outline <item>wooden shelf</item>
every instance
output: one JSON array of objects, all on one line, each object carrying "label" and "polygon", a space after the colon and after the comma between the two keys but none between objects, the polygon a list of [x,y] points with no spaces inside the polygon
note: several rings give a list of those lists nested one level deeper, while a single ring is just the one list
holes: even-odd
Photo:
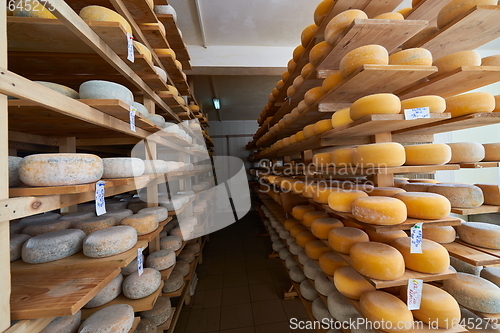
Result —
[{"label": "wooden shelf", "polygon": [[184,289],[187,285],[187,282],[184,281],[182,286],[177,290],[173,292],[169,293],[162,293],[162,296],[165,297],[173,298],[174,297],[180,297]]},{"label": "wooden shelf", "polygon": [[148,296],[140,299],[133,300],[128,298],[121,294],[113,300],[99,307],[88,309],[82,309],[82,320],[87,318],[94,313],[102,309],[111,305],[120,304],[127,304],[133,307],[134,312],[139,312],[151,310],[156,302],[157,298],[161,295],[161,291],[163,287],[163,280],[159,287],[155,292]]},{"label": "wooden shelf", "polygon": [[141,318],[139,317],[135,317],[134,320],[132,327],[129,331],[129,333],[134,333],[136,328],[137,328],[140,322]]},{"label": "wooden shelf", "polygon": [[79,310],[120,273],[120,269],[114,267],[110,267],[98,266],[100,267],[57,270],[40,270],[35,274],[30,270],[13,270],[11,273],[11,320],[32,319],[46,317],[53,317],[73,315]]},{"label": "wooden shelf", "polygon": [[481,206],[476,208],[452,208],[451,212],[456,214],[463,215],[472,215],[483,214],[496,213],[500,213],[500,206],[484,205]]},{"label": "wooden shelf", "polygon": [[141,241],[145,241],[149,243],[150,242],[160,234],[166,224],[168,224],[172,219],[172,217],[168,217],[167,219],[159,223],[159,224],[158,228],[154,231],[150,233],[144,235],[138,236],[138,240]]},{"label": "wooden shelf", "polygon": [[170,328],[176,309],[176,307],[172,307],[171,310],[171,314],[167,320],[164,323],[157,327],[157,330],[167,330]]},{"label": "wooden shelf", "polygon": [[[427,20],[431,22],[436,20],[437,16],[440,11],[449,1],[447,0],[422,0],[415,6],[405,18],[409,20]],[[431,26],[431,24],[428,25]]]},{"label": "wooden shelf", "polygon": [[192,69],[189,62],[190,58],[185,44],[182,37],[179,32],[178,28],[174,19],[171,14],[156,14],[158,20],[164,25],[167,32],[167,39],[171,47],[176,54],[176,58],[182,63],[184,70],[188,70]]},{"label": "wooden shelf", "polygon": [[159,54],[158,56],[160,60],[168,74],[170,78],[174,83],[176,87],[181,95],[191,95],[191,93],[188,85],[181,69],[177,67],[171,55],[165,54]]},{"label": "wooden shelf", "polygon": [[179,104],[179,103],[172,94],[167,93],[163,92],[159,92],[158,95],[161,99],[167,103],[172,110],[177,113],[185,112],[189,112],[188,108],[184,105]]},{"label": "wooden shelf", "polygon": [[147,24],[140,24],[139,27],[150,45],[154,49],[164,49],[170,47],[168,42],[166,36],[161,28],[159,23],[149,23]]},{"label": "wooden shelf", "polygon": [[490,249],[477,246],[463,242],[461,239],[457,239],[455,242],[457,243],[465,246],[479,251],[490,255],[495,257],[500,258],[500,250]]},{"label": "wooden shelf", "polygon": [[176,134],[170,133],[163,131],[161,131],[158,135],[163,138],[180,146],[185,147],[191,147],[194,146],[181,137]]},{"label": "wooden shelf", "polygon": [[455,242],[447,244],[442,244],[448,251],[451,256],[475,266],[493,265],[500,264],[500,258],[483,252],[470,247],[464,243],[460,243]]},{"label": "wooden shelf", "polygon": [[477,311],[469,309],[468,310],[475,314],[479,317],[487,321],[489,321],[488,324],[491,325],[498,325],[500,318],[500,313],[492,314],[484,313]]},{"label": "wooden shelf", "polygon": [[140,23],[157,23],[157,19],[152,7],[149,1],[143,0],[120,0],[125,6],[128,10],[132,17],[135,22]]},{"label": "wooden shelf", "polygon": [[182,248],[180,248],[176,251],[175,252],[176,257],[180,254],[186,245],[187,243],[187,241],[183,241],[181,247]]},{"label": "wooden shelf", "polygon": [[425,95],[437,95],[446,98],[476,89],[500,81],[500,66],[464,66],[447,73],[440,74],[430,77],[428,81],[416,84],[408,84],[402,89],[395,92],[402,100]]},{"label": "wooden shelf", "polygon": [[500,166],[500,162],[479,162],[475,163],[459,163],[461,169],[476,169],[487,168],[498,167]]},{"label": "wooden shelf", "polygon": [[162,279],[163,280],[167,280],[170,276],[175,267],[176,264],[174,262],[174,265],[173,265],[167,269],[163,270],[160,271]]}]

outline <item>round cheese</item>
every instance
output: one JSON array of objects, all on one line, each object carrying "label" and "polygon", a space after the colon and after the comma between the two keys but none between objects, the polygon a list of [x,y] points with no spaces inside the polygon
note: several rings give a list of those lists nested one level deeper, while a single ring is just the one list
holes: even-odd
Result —
[{"label": "round cheese", "polygon": [[152,309],[150,310],[140,312],[141,321],[145,319],[148,320],[152,320],[156,326],[160,326],[168,320],[172,313],[172,308],[170,298],[166,297],[161,297],[160,295],[157,299]]},{"label": "round cheese", "polygon": [[343,80],[343,79],[339,72],[335,72],[327,77],[327,78],[323,80],[322,87],[323,94],[327,93],[339,85]]},{"label": "round cheese", "polygon": [[425,144],[405,146],[406,160],[405,165],[440,165],[448,163],[452,158],[452,149],[449,145],[445,144],[436,143],[434,144]]},{"label": "round cheese", "polygon": [[77,332],[78,329],[81,323],[81,311],[77,311],[74,315],[59,317],[57,317],[51,321],[48,325],[44,328],[38,333],[60,333],[73,332]]},{"label": "round cheese", "polygon": [[24,244],[30,237],[29,235],[25,234],[11,234],[10,237],[9,245],[10,259],[11,262],[21,258],[22,254],[22,248]]},{"label": "round cheese", "polygon": [[394,280],[400,278],[405,272],[405,262],[402,254],[392,246],[386,244],[375,242],[364,242],[355,244],[351,247],[350,251],[351,265],[355,269],[361,274],[371,278],[382,280]]},{"label": "round cheese", "polygon": [[369,196],[365,192],[361,191],[351,190],[339,190],[333,192],[329,195],[328,200],[328,204],[330,208],[336,211],[342,212],[346,212],[350,213],[352,210],[352,204],[355,199]]},{"label": "round cheese", "polygon": [[401,101],[402,112],[406,109],[412,109],[417,108],[428,107],[431,113],[441,113],[445,112],[446,108],[446,100],[440,96],[432,95],[428,95],[424,96],[421,96],[408,99]]},{"label": "round cheese", "polygon": [[151,207],[147,208],[144,208],[138,211],[139,215],[140,214],[154,215],[158,223],[164,221],[169,217],[168,213],[168,209],[164,207]]},{"label": "round cheese", "polygon": [[85,21],[101,21],[114,22],[118,22],[125,28],[126,32],[132,34],[132,29],[130,25],[127,20],[117,13],[112,10],[101,6],[92,5],[84,7],[80,10],[79,16]]},{"label": "round cheese", "polygon": [[[328,199],[330,195],[338,190],[337,188],[327,187],[317,187],[313,193],[313,200],[321,204],[327,204],[329,199]],[[329,216],[324,216],[327,217]]]},{"label": "round cheese", "polygon": [[394,240],[398,238],[405,237],[407,237],[407,235],[403,230],[385,231],[375,231],[368,229],[364,230],[368,234],[370,241],[375,242],[389,244]]},{"label": "round cheese", "polygon": [[422,239],[422,253],[410,253],[411,249],[411,237],[402,237],[394,240],[391,244],[394,247],[403,255],[406,267],[412,270],[423,273],[436,274],[445,272],[450,265],[450,258],[447,250],[440,244],[427,239]]},{"label": "round cheese", "polygon": [[475,184],[475,186],[479,187],[483,193],[484,199],[484,204],[489,205],[500,206],[500,186],[497,184]]},{"label": "round cheese", "polygon": [[486,267],[482,269],[479,276],[493,283],[498,286],[500,285],[500,267]]},{"label": "round cheese", "polygon": [[144,268],[143,274],[139,276],[138,271],[131,274],[124,279],[122,287],[124,296],[130,299],[140,299],[148,296],[155,292],[160,286],[161,282],[161,274],[158,270],[151,268]]},{"label": "round cheese", "polygon": [[309,61],[313,66],[317,66],[321,61],[325,55],[329,53],[331,51],[331,47],[326,41],[322,41],[315,45],[311,50],[309,54]]},{"label": "round cheese", "polygon": [[292,84],[292,86],[294,89],[293,93],[287,95],[291,97],[295,92],[296,90],[300,88],[304,81],[304,77],[303,79],[302,76],[297,76],[294,80]]},{"label": "round cheese", "polygon": [[[295,226],[290,229],[290,235],[294,238],[298,237],[296,236],[303,232],[308,231],[308,229],[303,225],[297,225],[299,226]],[[291,250],[291,252],[295,254],[294,251]]]},{"label": "round cheese", "polygon": [[[292,59],[290,59],[287,65],[288,72],[290,72],[290,73],[295,69],[296,65],[295,61]],[[279,90],[281,89],[277,87],[278,91]]]},{"label": "round cheese", "polygon": [[115,278],[96,294],[88,303],[84,305],[84,308],[93,308],[98,307],[107,303],[115,299],[121,294],[122,290],[122,283],[124,278],[121,274],[117,274],[119,275]]},{"label": "round cheese", "polygon": [[500,249],[500,226],[493,224],[478,222],[462,222],[461,226],[456,226],[458,235],[460,239],[467,243],[478,246],[486,248],[496,249]]},{"label": "round cheese", "polygon": [[323,211],[309,211],[311,212],[307,212],[303,215],[302,224],[306,226],[307,227],[311,227],[312,224],[314,220],[321,218],[328,218],[329,216]]},{"label": "round cheese", "polygon": [[449,200],[445,197],[439,194],[424,192],[407,192],[394,195],[394,198],[401,200],[405,203],[407,210],[407,216],[411,218],[432,220],[446,218],[451,212],[451,205]]},{"label": "round cheese", "polygon": [[312,303],[312,312],[314,319],[315,319],[320,322],[330,322],[334,320],[332,316],[330,314],[322,299],[320,298],[316,298]]},{"label": "round cheese", "polygon": [[20,186],[22,183],[19,174],[19,166],[22,160],[22,158],[21,157],[9,156],[8,159],[9,180],[9,187],[11,187]]},{"label": "round cheese", "polygon": [[345,267],[342,267],[336,270],[334,276],[334,283],[337,290],[345,296],[352,299],[359,300],[362,294],[367,292],[376,290],[374,286],[371,284],[360,274],[353,268],[349,266]]},{"label": "round cheese", "polygon": [[331,153],[318,153],[313,156],[312,163],[317,166],[322,168],[323,167],[327,167],[331,162]]},{"label": "round cheese", "polygon": [[456,232],[454,228],[450,226],[434,226],[428,225],[430,226],[424,226],[422,235],[424,239],[428,239],[441,244],[445,244],[454,242],[456,238]]},{"label": "round cheese", "polygon": [[388,143],[378,143],[358,146],[355,150],[352,157],[353,161],[353,164],[363,168],[384,167],[393,167],[402,166],[406,160],[405,148],[399,143],[390,142]]},{"label": "round cheese", "polygon": [[387,93],[381,94],[375,94],[366,96],[361,98],[357,100],[351,105],[350,110],[350,118],[354,121],[362,118],[366,116],[377,114],[396,114],[400,113],[401,109],[401,103],[399,99],[396,95]]},{"label": "round cheese", "polygon": [[296,235],[295,239],[297,244],[298,245],[303,248],[305,248],[306,244],[309,242],[318,239],[308,230],[306,230]]},{"label": "round cheese", "polygon": [[134,309],[129,304],[116,304],[104,308],[90,315],[80,326],[78,330],[79,333],[110,332],[129,332],[133,326],[134,320]]},{"label": "round cheese", "polygon": [[38,5],[30,5],[22,0],[16,0],[13,4],[15,9],[11,13],[12,16],[28,17],[32,17],[50,19],[57,19],[48,8],[40,4]]},{"label": "round cheese", "polygon": [[339,167],[346,167],[353,164],[353,156],[355,149],[356,148],[341,148],[335,150],[331,152],[331,163],[336,166]]},{"label": "round cheese", "polygon": [[483,160],[481,160],[486,162],[493,161],[500,161],[500,144],[498,143],[491,143],[487,144],[483,144],[483,145],[485,152],[485,156]]},{"label": "round cheese", "polygon": [[314,289],[309,281],[310,280],[305,280],[300,283],[300,293],[305,299],[309,301],[313,301],[320,296],[318,294],[315,289],[315,287]]},{"label": "round cheese", "polygon": [[188,264],[190,263],[178,261],[180,262],[177,262],[172,273],[175,272],[179,272],[184,277],[185,277],[189,274],[190,270],[190,265]]},{"label": "round cheese", "polygon": [[488,112],[492,112],[495,108],[496,103],[495,98],[492,94],[484,92],[475,92],[471,93],[467,93],[460,95],[453,96],[446,99],[447,108],[446,112],[450,112],[452,117],[457,117],[475,113]]},{"label": "round cheese", "polygon": [[393,54],[389,56],[389,65],[401,65],[424,66],[432,66],[433,62],[432,54],[429,50],[422,48],[410,48]]},{"label": "round cheese", "polygon": [[481,206],[484,202],[484,197],[482,192],[480,188],[476,186],[467,184],[430,184],[432,185],[428,188],[428,192],[440,194],[446,197],[450,202],[452,207],[461,208],[473,208]]},{"label": "round cheese", "polygon": [[319,257],[319,266],[323,272],[327,275],[333,276],[335,272],[338,268],[348,266],[348,265],[345,260],[336,253],[334,252],[326,252]]},{"label": "round cheese", "polygon": [[301,222],[295,219],[286,219],[283,224],[285,229],[285,230],[290,231],[291,228],[298,225],[301,225]]},{"label": "round cheese", "polygon": [[481,66],[481,58],[480,54],[476,51],[467,50],[450,54],[442,57],[434,61],[433,66],[437,66],[439,74],[447,73],[464,66]]},{"label": "round cheese", "polygon": [[169,165],[166,161],[162,160],[146,160],[144,161],[145,169],[144,174],[162,174],[171,171]]},{"label": "round cheese", "polygon": [[331,119],[325,119],[317,122],[315,124],[314,130],[316,135],[318,135],[333,129]]},{"label": "round cheese", "polygon": [[87,81],[81,84],[79,88],[79,95],[81,99],[117,99],[122,101],[128,105],[130,105],[134,102],[134,98],[132,92],[126,87],[122,85],[113,82],[98,80],[90,80],[92,81]]},{"label": "round cheese", "polygon": [[396,20],[404,20],[404,16],[401,13],[397,12],[389,12],[387,13],[381,14],[373,18],[374,19],[379,19]]},{"label": "round cheese", "polygon": [[319,3],[314,12],[314,20],[315,24],[319,27],[334,5],[335,4],[335,0],[324,0]]},{"label": "round cheese", "polygon": [[319,218],[314,220],[311,225],[311,231],[313,235],[320,239],[328,239],[328,235],[331,230],[337,228],[344,227],[343,223],[339,220],[335,218],[326,217],[324,218]]},{"label": "round cheese", "polygon": [[322,241],[318,240],[315,240],[308,242],[305,247],[305,252],[309,258],[313,259],[314,260],[318,260],[319,258],[322,254],[330,251],[329,249]]},{"label": "round cheese", "polygon": [[58,84],[50,82],[42,81],[33,81],[35,82],[60,93],[63,95],[70,97],[74,99],[78,99],[80,98],[78,92],[71,88]]},{"label": "round cheese", "polygon": [[301,73],[301,77],[305,79],[315,70],[315,66],[309,63],[308,63],[302,68]]},{"label": "round cheese", "polygon": [[462,273],[458,273],[455,277],[443,281],[443,288],[454,297],[459,304],[469,309],[485,313],[500,313],[500,288],[493,283],[483,278],[468,274]]},{"label": "round cheese", "polygon": [[407,192],[427,192],[429,189],[433,184],[434,183],[413,183],[407,182],[407,183],[403,185],[403,189]]},{"label": "round cheese", "polygon": [[[317,102],[323,95],[322,87],[316,87],[307,91],[304,96],[304,101],[307,106],[310,106]],[[314,129],[314,123],[312,126],[313,126]]]},{"label": "round cheese", "polygon": [[290,270],[289,274],[291,279],[295,282],[300,283],[306,279],[306,277],[303,272],[299,267],[295,267],[291,269]]},{"label": "round cheese", "polygon": [[152,62],[152,55],[150,50],[143,44],[136,41],[133,41],[134,48],[138,51],[138,53],[151,62]]},{"label": "round cheese", "polygon": [[383,46],[377,45],[366,45],[353,50],[347,53],[342,59],[339,66],[339,71],[343,78],[346,78],[361,67],[366,64],[381,65],[388,65],[389,61],[389,56],[387,50]]},{"label": "round cheese", "polygon": [[153,268],[160,271],[167,269],[171,267],[175,264],[176,260],[176,256],[174,251],[167,249],[156,251],[148,255],[145,263],[146,267]]},{"label": "round cheese", "polygon": [[379,225],[394,225],[402,223],[407,220],[407,209],[405,203],[398,199],[390,197],[363,197],[354,200],[352,204],[352,214],[358,221]]},{"label": "round cheese", "polygon": [[[290,76],[290,73],[287,71],[282,74],[282,79],[285,83],[287,81]],[[276,92],[273,88],[273,95],[277,96],[279,92],[276,88]]]},{"label": "round cheese", "polygon": [[335,45],[338,39],[348,27],[352,24],[355,19],[368,19],[368,17],[362,10],[354,9],[350,9],[352,10],[347,10],[333,17],[325,28],[325,41],[330,45]]},{"label": "round cheese", "polygon": [[62,219],[56,219],[58,220],[37,223],[35,224],[31,224],[27,226],[23,229],[22,233],[33,237],[45,233],[55,231],[68,229],[72,223],[70,221]]},{"label": "round cheese", "polygon": [[318,292],[319,293],[324,296],[328,296],[328,295],[336,290],[335,286],[332,283],[326,276],[325,274],[321,273],[317,273],[314,281],[315,283],[315,287]]},{"label": "round cheese", "polygon": [[[297,63],[300,59],[302,55],[305,51],[305,48],[301,45],[299,45],[294,49],[293,54],[293,60]],[[283,82],[282,80],[281,82]]]},{"label": "round cheese", "polygon": [[83,241],[83,254],[92,258],[99,258],[106,257],[125,252],[132,248],[137,242],[137,233],[134,228],[127,226],[115,226],[96,231],[86,237]]},{"label": "round cheese", "polygon": [[343,227],[339,228],[336,228],[330,231],[328,237],[328,242],[331,248],[337,252],[345,254],[349,254],[352,246],[357,243],[364,242],[368,242],[369,238],[367,234],[363,231],[359,229],[350,227]]},{"label": "round cheese", "polygon": [[102,158],[103,166],[103,174],[102,178],[126,178],[140,176],[144,173],[144,163],[141,159],[137,158]]},{"label": "round cheese", "polygon": [[449,163],[473,163],[478,162],[484,159],[485,155],[485,151],[484,147],[480,143],[474,142],[461,142],[459,143],[449,143],[451,150],[451,158]]},{"label": "round cheese", "polygon": [[301,221],[302,220],[305,213],[308,212],[313,211],[316,209],[312,206],[306,205],[299,205],[301,206],[297,206],[293,207],[292,212],[292,216],[296,219]]},{"label": "round cheese", "polygon": [[162,289],[163,293],[170,293],[174,292],[178,290],[183,286],[184,282],[183,276],[180,272],[176,271],[172,271],[168,279],[164,281],[164,285]]},{"label": "round cheese", "polygon": [[77,253],[82,249],[82,243],[85,237],[85,233],[82,230],[68,229],[44,233],[29,239],[22,245],[22,260],[27,263],[32,264],[37,264],[49,262],[65,258]]},{"label": "round cheese", "polygon": [[407,192],[403,189],[396,187],[373,187],[375,188],[366,191],[366,193],[370,196],[377,196],[392,197],[397,194],[399,193],[403,193]]},{"label": "round cheese", "polygon": [[401,9],[397,11],[397,12],[401,14],[406,18],[413,9],[412,7],[408,7]]},{"label": "round cheese", "polygon": [[73,222],[72,224],[72,228],[79,229],[85,232],[86,236],[96,231],[118,225],[118,221],[113,217],[104,217],[100,216],[98,217],[94,217],[87,219],[83,221]]},{"label": "round cheese", "polygon": [[311,24],[304,29],[301,34],[301,43],[304,48],[308,48],[307,47],[316,34],[318,27],[316,24]]},{"label": "round cheese", "polygon": [[306,139],[310,138],[314,136],[315,136],[314,129],[314,124],[310,124],[310,125],[305,126],[303,130],[304,131],[304,135]]},{"label": "round cheese", "polygon": [[136,229],[138,236],[142,235],[147,234],[154,231],[158,228],[158,223],[156,215],[150,214],[138,213],[125,218],[120,222],[121,225],[130,226]]},{"label": "round cheese", "polygon": [[303,265],[304,273],[306,277],[312,280],[315,280],[317,274],[321,273],[322,275],[322,272],[318,265],[317,265],[315,261],[311,260],[307,260]]},{"label": "round cheese", "polygon": [[497,0],[452,0],[443,7],[438,14],[437,19],[437,28],[442,29],[457,18],[476,6],[481,4],[488,5],[497,5]]}]

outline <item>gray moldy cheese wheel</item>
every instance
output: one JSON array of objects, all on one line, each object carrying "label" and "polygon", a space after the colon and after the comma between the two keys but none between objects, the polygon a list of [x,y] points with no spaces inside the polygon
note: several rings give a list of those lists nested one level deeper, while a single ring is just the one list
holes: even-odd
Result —
[{"label": "gray moldy cheese wheel", "polygon": [[134,320],[134,310],[129,304],[116,304],[104,308],[96,312],[87,318],[80,326],[78,333],[128,333],[132,328]]},{"label": "gray moldy cheese wheel", "polygon": [[300,292],[301,294],[306,300],[313,301],[317,298],[319,297],[319,296],[316,290],[312,286],[309,280],[305,280],[300,283]]},{"label": "gray moldy cheese wheel", "polygon": [[103,158],[103,174],[102,178],[106,179],[115,178],[127,178],[140,176],[144,173],[145,169],[143,160],[136,158],[120,157],[122,158]]},{"label": "gray moldy cheese wheel", "polygon": [[180,261],[182,262],[177,262],[175,266],[173,271],[176,271],[182,274],[183,276],[184,277],[188,275],[190,271],[190,267],[188,263],[186,262],[184,262]]},{"label": "gray moldy cheese wheel", "polygon": [[102,217],[114,217],[117,221],[119,223],[125,218],[134,214],[133,213],[131,210],[127,209],[119,209],[117,210],[113,210],[107,211],[107,213],[99,216]]},{"label": "gray moldy cheese wheel", "polygon": [[429,183],[406,183],[402,188],[407,192],[427,192],[428,190],[433,184]]},{"label": "gray moldy cheese wheel", "polygon": [[489,205],[493,205],[497,206],[500,205],[500,186],[497,184],[475,184],[475,186],[479,187],[481,190],[483,194],[484,200],[484,204]]},{"label": "gray moldy cheese wheel", "polygon": [[450,257],[450,264],[454,271],[457,272],[465,273],[477,276],[479,276],[481,271],[483,268],[483,266],[475,266],[456,258],[452,257]]},{"label": "gray moldy cheese wheel", "polygon": [[500,267],[487,267],[483,269],[482,269],[479,276],[493,283],[498,286],[500,286]]},{"label": "gray moldy cheese wheel", "polygon": [[130,106],[134,101],[133,94],[128,88],[120,84],[112,82],[100,80],[92,80],[84,82],[80,85],[79,89],[80,99],[118,99],[124,102]]},{"label": "gray moldy cheese wheel", "polygon": [[38,223],[43,222],[52,221],[60,218],[60,214],[50,212],[48,213],[44,213],[31,216],[23,218],[19,221],[20,224],[24,224],[25,225]]},{"label": "gray moldy cheese wheel", "polygon": [[93,258],[99,258],[106,257],[122,253],[132,248],[137,242],[137,233],[135,229],[128,226],[115,226],[96,231],[86,237],[83,243],[83,253],[87,256]]},{"label": "gray moldy cheese wheel", "polygon": [[81,311],[77,311],[74,315],[68,316],[58,317],[54,319],[43,329],[38,333],[76,333],[80,325],[81,321]]},{"label": "gray moldy cheese wheel", "polygon": [[23,245],[30,237],[29,235],[25,234],[11,234],[10,237],[10,260],[11,262],[21,258],[22,249]]},{"label": "gray moldy cheese wheel", "polygon": [[299,267],[295,267],[291,269],[290,268],[289,274],[291,279],[295,282],[300,283],[306,279],[306,277],[303,272]]},{"label": "gray moldy cheese wheel", "polygon": [[71,256],[72,255],[79,252],[82,248],[82,243],[85,237],[85,233],[82,230],[68,229],[66,230],[54,231],[36,236],[31,238],[24,243],[22,250],[22,257],[23,261],[33,264],[38,264],[53,261]]},{"label": "gray moldy cheese wheel", "polygon": [[327,297],[327,306],[329,311],[331,315],[339,321],[347,321],[351,319],[351,318],[355,318],[359,317],[359,313],[357,311],[352,305],[349,300],[338,291],[334,289],[334,291],[330,293]]},{"label": "gray moldy cheese wheel", "polygon": [[289,257],[285,259],[285,264],[286,268],[290,270],[296,267],[298,267],[298,265],[293,256],[289,256]]},{"label": "gray moldy cheese wheel", "polygon": [[75,212],[77,213],[72,213],[61,216],[61,219],[67,220],[71,222],[72,223],[87,220],[91,218],[96,217],[96,214],[93,212]]},{"label": "gray moldy cheese wheel", "polygon": [[185,262],[189,263],[193,262],[195,258],[195,254],[189,251],[187,251],[183,250],[177,257],[177,261],[181,262]]},{"label": "gray moldy cheese wheel", "polygon": [[176,260],[175,252],[171,250],[166,249],[160,250],[152,253],[147,257],[146,262],[146,267],[153,268],[157,270],[164,270],[169,268],[175,264]]},{"label": "gray moldy cheese wheel", "polygon": [[90,154],[37,154],[25,157],[20,163],[19,170],[21,181],[26,184],[32,186],[53,186],[72,185],[92,183],[101,179],[103,172],[103,166],[102,161],[98,156]]},{"label": "gray moldy cheese wheel", "polygon": [[321,273],[318,273],[314,281],[315,283],[315,287],[318,292],[324,296],[328,296],[331,292],[335,291],[336,289],[333,283],[327,278],[325,274]]},{"label": "gray moldy cheese wheel", "polygon": [[447,163],[451,164],[458,163],[473,163],[481,161],[485,158],[485,150],[482,144],[475,142],[461,142],[459,143],[449,143],[448,146],[451,147],[452,153],[452,159]]},{"label": "gray moldy cheese wheel", "polygon": [[443,282],[444,289],[454,297],[459,304],[471,310],[487,313],[500,313],[500,288],[493,283],[483,278],[468,274],[462,273],[457,273],[457,275],[451,279],[445,280]]},{"label": "gray moldy cheese wheel", "polygon": [[157,331],[157,326],[154,321],[151,320],[147,318],[141,318],[139,324],[133,333],[156,333]]},{"label": "gray moldy cheese wheel", "polygon": [[481,206],[484,202],[484,198],[483,193],[479,187],[473,185],[465,184],[430,184],[432,185],[428,188],[428,192],[440,194],[446,197],[450,201],[452,208],[473,208]]},{"label": "gray moldy cheese wheel", "polygon": [[14,156],[9,156],[8,159],[9,180],[9,187],[13,187],[18,186],[22,184],[19,174],[19,166],[23,158]]},{"label": "gray moldy cheese wheel", "polygon": [[322,321],[326,319],[330,320],[333,318],[332,317],[324,303],[322,299],[318,297],[313,301],[312,306],[312,313],[314,318],[319,321]]},{"label": "gray moldy cheese wheel", "polygon": [[112,199],[107,199],[109,200],[105,200],[106,209],[113,210],[125,209],[127,207],[128,203],[129,202]]},{"label": "gray moldy cheese wheel", "polygon": [[134,272],[125,278],[122,285],[123,294],[130,299],[140,299],[148,296],[154,293],[159,287],[161,283],[161,274],[158,270],[151,268],[144,268],[143,274],[139,276],[138,272]]},{"label": "gray moldy cheese wheel", "polygon": [[285,260],[290,256],[292,255],[290,251],[285,247],[280,250],[279,251],[279,255],[280,259]]},{"label": "gray moldy cheese wheel", "polygon": [[119,273],[117,277],[116,277],[109,283],[90,300],[83,308],[93,308],[98,307],[107,303],[113,300],[121,294],[122,290],[122,284],[124,277]]},{"label": "gray moldy cheese wheel", "polygon": [[137,271],[138,269],[137,258],[136,258],[130,262],[126,267],[122,267],[121,269],[121,273],[123,276],[127,276]]},{"label": "gray moldy cheese wheel", "polygon": [[142,214],[138,213],[125,218],[119,223],[122,225],[129,226],[136,229],[138,235],[142,235],[150,233],[154,231],[158,228],[158,223],[157,219],[155,215],[146,214]]},{"label": "gray moldy cheese wheel", "polygon": [[167,219],[168,217],[168,211],[169,210],[164,207],[151,207],[147,208],[144,208],[138,211],[139,214],[143,214],[154,215],[156,218],[157,222],[161,222]]},{"label": "gray moldy cheese wheel", "polygon": [[117,220],[113,217],[104,217],[98,216],[100,217],[94,217],[84,221],[76,222],[72,224],[72,228],[79,229],[83,231],[88,235],[96,231],[111,227],[117,225]]},{"label": "gray moldy cheese wheel", "polygon": [[186,249],[188,249],[194,253],[197,254],[201,251],[201,245],[197,242],[191,242],[186,245]]},{"label": "gray moldy cheese wheel", "polygon": [[144,174],[164,174],[170,171],[169,165],[166,161],[160,160],[146,160],[144,161],[145,169]]},{"label": "gray moldy cheese wheel", "polygon": [[500,226],[492,224],[479,222],[464,222],[459,226],[457,226],[457,232],[460,239],[467,243],[478,246],[486,248],[496,249],[500,249]]},{"label": "gray moldy cheese wheel", "polygon": [[174,251],[175,251],[179,250],[182,246],[182,240],[180,237],[176,236],[169,236],[162,238],[160,241],[160,249],[168,249]]},{"label": "gray moldy cheese wheel", "polygon": [[171,305],[170,298],[166,297],[158,297],[158,298],[154,306],[151,310],[140,312],[141,318],[146,318],[152,320],[155,324],[159,326],[165,322],[170,317],[172,308]]},{"label": "gray moldy cheese wheel", "polygon": [[135,215],[140,209],[147,208],[148,204],[148,203],[143,201],[139,198],[133,198],[132,200],[128,201],[127,205],[127,209],[131,210]]},{"label": "gray moldy cheese wheel", "polygon": [[26,227],[26,224],[22,224],[18,222],[10,221],[9,226],[9,232],[11,235],[14,234],[21,234],[23,229]]},{"label": "gray moldy cheese wheel", "polygon": [[162,289],[163,293],[171,293],[176,291],[183,286],[184,282],[184,277],[182,273],[174,270],[170,275],[168,279],[164,281],[164,285]]},{"label": "gray moldy cheese wheel", "polygon": [[72,223],[70,221],[61,219],[56,220],[50,221],[33,224],[27,226],[23,229],[22,233],[32,236],[36,236],[45,233],[55,231],[68,229]]}]

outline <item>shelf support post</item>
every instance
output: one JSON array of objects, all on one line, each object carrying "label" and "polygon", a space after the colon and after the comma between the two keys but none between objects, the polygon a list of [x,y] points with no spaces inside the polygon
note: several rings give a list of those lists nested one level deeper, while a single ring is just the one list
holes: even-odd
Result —
[{"label": "shelf support post", "polygon": [[[76,137],[67,137],[63,138],[59,138],[59,153],[76,153]],[[71,205],[73,206],[64,207],[60,209],[61,213],[65,214],[78,212],[77,211],[77,205]]]},{"label": "shelf support post", "polygon": [[[374,175],[373,179],[375,186],[382,187],[393,187],[394,185],[394,175],[392,174],[377,174],[375,175]],[[386,133],[375,134],[372,141],[375,143],[379,143],[392,142],[392,133],[390,132],[384,132]]]}]

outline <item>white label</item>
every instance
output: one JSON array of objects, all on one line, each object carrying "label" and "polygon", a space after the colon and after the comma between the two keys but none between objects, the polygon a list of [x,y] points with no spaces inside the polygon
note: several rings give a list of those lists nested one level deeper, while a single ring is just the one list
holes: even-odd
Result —
[{"label": "white label", "polygon": [[135,59],[134,55],[133,36],[129,33],[127,33],[127,60],[128,60],[133,63]]},{"label": "white label", "polygon": [[410,253],[414,253],[421,254],[422,252],[422,223],[417,224],[411,228],[411,246]]},{"label": "white label", "polygon": [[136,132],[135,118],[137,111],[136,107],[130,106],[129,120],[130,122],[130,129],[135,132]]},{"label": "white label", "polygon": [[409,279],[408,283],[407,296],[407,305],[409,310],[418,310],[420,309],[422,294],[423,284],[423,280],[413,279]]},{"label": "white label", "polygon": [[138,274],[140,276],[142,275],[144,270],[143,265],[144,257],[142,253],[143,252],[143,248],[138,248],[137,251],[138,251],[137,256]]},{"label": "white label", "polygon": [[404,112],[406,121],[407,120],[419,119],[426,118],[430,118],[430,108],[428,107],[421,107],[423,108],[405,109]]},{"label": "white label", "polygon": [[97,217],[106,213],[105,202],[105,181],[98,181],[96,184],[95,199],[96,207],[96,211]]}]

